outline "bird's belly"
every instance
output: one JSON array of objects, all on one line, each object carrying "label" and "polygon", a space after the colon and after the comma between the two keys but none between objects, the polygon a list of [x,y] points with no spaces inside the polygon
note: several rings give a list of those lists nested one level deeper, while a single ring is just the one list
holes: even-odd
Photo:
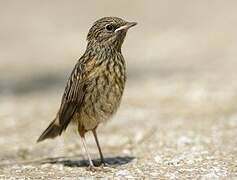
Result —
[{"label": "bird's belly", "polygon": [[118,83],[123,81],[117,77],[103,76],[98,76],[97,78],[93,79],[87,87],[83,103],[79,111],[79,116],[77,119],[78,123],[80,123],[85,129],[86,130],[90,130],[96,127],[99,123],[107,121],[116,111],[118,109],[121,99],[124,87],[124,83]]}]

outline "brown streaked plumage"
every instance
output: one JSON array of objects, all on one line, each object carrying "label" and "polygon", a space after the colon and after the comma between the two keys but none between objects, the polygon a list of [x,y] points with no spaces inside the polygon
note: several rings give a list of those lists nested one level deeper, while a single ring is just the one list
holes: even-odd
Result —
[{"label": "brown streaked plumage", "polygon": [[90,163],[90,167],[94,167],[86,146],[85,137],[85,132],[92,131],[98,147],[102,164],[104,160],[96,133],[96,129],[100,123],[107,121],[116,111],[118,109],[124,89],[126,78],[126,67],[124,59],[121,52],[121,48],[128,29],[137,24],[133,22],[127,22],[121,18],[113,17],[105,17],[96,21],[90,29],[87,38],[88,44],[85,52],[76,64],[69,78],[62,98],[61,105],[56,117],[38,139],[37,142],[42,141],[48,138],[53,138],[61,134],[67,127],[69,123],[73,121],[77,123],[79,133],[82,138],[83,145],[86,151]]}]

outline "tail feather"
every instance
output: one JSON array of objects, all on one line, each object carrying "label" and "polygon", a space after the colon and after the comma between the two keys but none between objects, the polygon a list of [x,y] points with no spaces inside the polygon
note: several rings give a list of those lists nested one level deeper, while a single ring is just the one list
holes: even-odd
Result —
[{"label": "tail feather", "polygon": [[45,131],[44,131],[38,139],[37,142],[43,141],[44,140],[48,138],[54,138],[59,135],[61,135],[62,131],[62,129],[59,124],[56,123],[56,119],[53,121],[52,121]]}]

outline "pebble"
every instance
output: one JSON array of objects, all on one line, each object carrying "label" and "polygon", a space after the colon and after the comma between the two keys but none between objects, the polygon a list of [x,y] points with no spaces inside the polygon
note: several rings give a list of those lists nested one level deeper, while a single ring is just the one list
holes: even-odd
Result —
[{"label": "pebble", "polygon": [[154,157],[155,162],[157,163],[161,163],[162,161],[162,160],[161,156],[157,155]]},{"label": "pebble", "polygon": [[116,176],[120,177],[133,178],[133,176],[131,176],[130,172],[127,170],[121,170],[117,172],[116,175]]}]

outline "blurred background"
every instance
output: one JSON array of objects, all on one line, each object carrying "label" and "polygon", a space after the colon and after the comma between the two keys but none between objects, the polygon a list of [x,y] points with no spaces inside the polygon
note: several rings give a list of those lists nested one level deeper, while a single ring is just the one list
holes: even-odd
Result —
[{"label": "blurred background", "polygon": [[[138,141],[154,127],[158,129],[158,141],[148,143],[153,145],[150,150],[155,153],[157,145],[162,153],[162,142],[180,143],[175,139],[181,136],[181,145],[183,141],[193,142],[198,132],[213,143],[213,152],[217,149],[221,150],[230,148],[228,152],[230,156],[236,155],[236,138],[237,120],[236,111],[237,103],[237,83],[236,79],[237,55],[237,1],[232,0],[226,1],[219,0],[211,1],[178,0],[180,1],[162,0],[145,1],[141,0],[133,1],[122,0],[118,1],[103,1],[53,0],[49,1],[13,0],[0,0],[0,140],[0,159],[5,159],[7,162],[44,156],[56,156],[60,154],[81,153],[80,149],[76,151],[74,146],[75,138],[66,138],[72,135],[66,135],[62,138],[36,145],[35,141],[42,131],[54,117],[58,109],[66,81],[75,63],[85,50],[86,46],[86,35],[93,22],[98,19],[105,16],[117,16],[129,21],[135,21],[139,24],[129,31],[122,50],[127,63],[128,74],[128,80],[122,104],[118,113],[110,123],[101,129],[102,143],[107,154],[111,154],[111,147],[118,146],[115,142],[120,142],[122,147],[127,148],[128,141]],[[89,137],[93,154],[97,152],[94,142]],[[137,152],[143,160],[147,158],[141,151]],[[125,130],[124,126],[133,128]],[[177,152],[177,148],[173,148],[173,152]],[[65,147],[60,146],[67,143]],[[132,152],[136,152],[136,147]]]},{"label": "blurred background", "polygon": [[123,52],[128,64],[128,69],[132,77],[141,78],[145,76],[171,76],[179,70],[179,74],[188,73],[189,77],[194,76],[196,72],[201,72],[208,73],[213,78],[214,74],[219,74],[221,79],[223,71],[229,72],[234,72],[235,65],[237,36],[236,35],[237,25],[236,18],[237,14],[235,1],[224,2],[220,0],[211,2],[201,1],[197,2],[193,1],[150,1],[148,4],[143,1],[120,1],[116,2],[108,1],[96,2],[62,1],[30,1],[24,0],[20,2],[12,0],[8,1],[0,1],[1,5],[0,14],[0,57],[1,63],[0,70],[1,74],[0,79],[1,82],[0,87],[1,93],[13,94],[47,90],[55,85],[64,85],[64,81],[74,65],[75,61],[81,56],[85,49],[86,45],[86,36],[89,29],[94,21],[104,16],[118,16],[131,21],[137,21],[140,25],[130,31],[123,48]]}]

